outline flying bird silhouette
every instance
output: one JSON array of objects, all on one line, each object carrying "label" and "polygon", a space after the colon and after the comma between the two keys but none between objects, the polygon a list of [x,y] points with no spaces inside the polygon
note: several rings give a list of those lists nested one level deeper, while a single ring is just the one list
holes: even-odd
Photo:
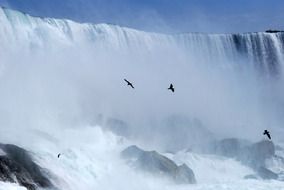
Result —
[{"label": "flying bird silhouette", "polygon": [[269,131],[265,130],[264,131],[263,135],[267,135],[267,136],[270,140],[271,138]]},{"label": "flying bird silhouette", "polygon": [[58,159],[61,155],[61,153],[60,153],[57,155]]},{"label": "flying bird silhouette", "polygon": [[173,93],[175,91],[173,85],[171,83],[170,86],[168,89],[169,91],[170,89]]},{"label": "flying bird silhouette", "polygon": [[127,84],[128,85],[134,89],[134,87],[132,83],[125,79],[124,80]]}]

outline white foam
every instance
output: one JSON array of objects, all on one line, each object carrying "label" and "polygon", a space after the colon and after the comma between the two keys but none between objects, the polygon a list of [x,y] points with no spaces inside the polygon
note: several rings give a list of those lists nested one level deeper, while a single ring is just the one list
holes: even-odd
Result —
[{"label": "white foam", "polygon": [[[136,171],[128,167],[126,163],[119,157],[120,151],[132,143],[121,143],[120,138],[108,132],[103,132],[99,127],[86,127],[79,130],[75,129],[65,129],[59,133],[53,134],[49,133],[48,136],[52,136],[60,141],[51,141],[42,137],[35,133],[31,137],[38,142],[32,145],[27,142],[23,142],[23,147],[28,147],[36,161],[44,168],[48,169],[54,177],[51,177],[52,181],[63,190],[75,190],[79,189],[83,190],[100,189],[112,190],[113,189],[125,189],[142,190],[146,189],[153,190],[177,190],[189,189],[198,190],[214,190],[218,189],[223,190],[244,190],[252,188],[257,190],[274,189],[284,190],[283,182],[273,181],[249,180],[244,180],[243,176],[253,173],[250,169],[233,160],[217,156],[203,155],[192,153],[179,152],[177,155],[167,154],[165,155],[173,159],[177,164],[186,163],[194,172],[198,183],[194,185],[177,185],[167,180],[158,178],[148,174]],[[57,156],[58,152],[62,154],[58,160]],[[3,188],[7,186],[1,185]],[[64,138],[61,137],[64,133]]]},{"label": "white foam", "polygon": [[0,181],[0,190],[27,190],[27,189],[18,185],[14,183],[5,183]]}]

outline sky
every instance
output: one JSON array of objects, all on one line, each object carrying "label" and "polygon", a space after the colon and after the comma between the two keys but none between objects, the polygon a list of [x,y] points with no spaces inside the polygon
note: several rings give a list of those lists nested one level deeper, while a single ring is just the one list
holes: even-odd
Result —
[{"label": "sky", "polygon": [[218,33],[225,33],[246,32],[263,31],[269,29],[284,29],[284,0],[189,0],[59,0],[0,0],[0,5],[25,12],[36,16],[62,18],[66,18],[81,22],[104,23],[110,23],[148,31],[171,33],[195,32]]}]

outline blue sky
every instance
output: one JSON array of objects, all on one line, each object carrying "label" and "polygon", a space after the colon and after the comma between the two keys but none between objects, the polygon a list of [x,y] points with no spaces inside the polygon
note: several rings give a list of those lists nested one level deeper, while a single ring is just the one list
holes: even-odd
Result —
[{"label": "blue sky", "polygon": [[0,5],[4,5],[8,7],[26,12],[33,15],[48,17],[67,18],[81,22],[107,23],[111,23],[149,31],[177,33],[184,32],[194,32],[223,33],[261,31],[271,28],[276,29],[284,29],[284,0],[0,0]]}]

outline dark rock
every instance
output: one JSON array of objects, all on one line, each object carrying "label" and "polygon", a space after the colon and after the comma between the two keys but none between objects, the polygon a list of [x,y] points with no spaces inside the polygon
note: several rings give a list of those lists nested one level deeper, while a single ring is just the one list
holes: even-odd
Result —
[{"label": "dark rock", "polygon": [[0,149],[7,154],[0,156],[0,179],[3,181],[16,182],[30,190],[34,190],[37,186],[45,188],[54,186],[49,180],[43,173],[43,169],[35,163],[32,160],[27,151],[17,146],[8,144],[0,144]]},{"label": "dark rock", "polygon": [[185,183],[194,184],[196,183],[195,176],[193,172],[186,164],[182,164],[182,165],[178,167],[178,170],[176,176],[176,181],[179,183]]},{"label": "dark rock", "polygon": [[267,180],[274,179],[278,179],[278,174],[275,173],[268,169],[264,167],[259,167],[258,169],[257,167],[256,173],[257,171],[257,175],[251,174],[252,175],[247,175],[243,178],[246,179],[261,179],[259,178]]},{"label": "dark rock", "polygon": [[4,156],[0,156],[0,179],[3,181],[14,182],[14,183],[18,182],[20,185],[24,186],[30,190],[35,190],[36,188],[36,184],[34,184],[32,178],[26,170],[17,163],[10,159]]},{"label": "dark rock", "polygon": [[178,166],[171,160],[166,157],[161,155],[155,151],[144,151],[138,158],[138,163],[140,167],[141,168],[142,168],[153,173],[160,173],[171,174],[175,171],[177,170]]},{"label": "dark rock", "polygon": [[253,144],[245,150],[242,152],[245,153],[240,156],[241,161],[249,165],[254,168],[264,167],[265,165],[265,160],[269,158],[272,158],[275,154],[275,150],[274,145],[271,141],[265,140],[267,141],[263,141],[256,143]]},{"label": "dark rock", "polygon": [[144,151],[136,146],[137,145],[133,145],[128,147],[123,151],[122,151],[121,155],[126,158],[137,158],[141,156],[141,153],[142,155]]},{"label": "dark rock", "polygon": [[275,173],[268,169],[264,167],[259,167],[257,170],[258,175],[263,179],[269,179],[267,180],[272,179],[278,179],[278,174]]},{"label": "dark rock", "polygon": [[228,157],[237,159],[245,165],[249,166],[250,167],[263,179],[277,179],[278,175],[275,173],[266,168],[265,160],[270,158],[275,157],[275,148],[273,142],[267,140],[255,143],[250,144],[246,142],[242,141],[238,139],[225,139],[215,144],[216,145],[215,149],[215,153]]},{"label": "dark rock", "polygon": [[215,143],[215,147],[214,152],[217,154],[228,157],[233,158],[235,158],[245,164],[250,166],[254,168],[257,168],[265,165],[265,160],[274,156],[275,156],[275,150],[273,142],[267,140],[256,143],[251,143],[238,139],[232,138],[230,139],[225,139]]},{"label": "dark rock", "polygon": [[172,179],[177,183],[196,183],[195,177],[193,172],[188,166],[184,164],[180,166],[178,166],[171,160],[155,151],[145,151],[141,149],[136,146],[131,146],[127,148],[121,153],[123,157],[127,159],[132,160],[132,163],[135,167],[151,173],[153,174],[170,177]]}]

